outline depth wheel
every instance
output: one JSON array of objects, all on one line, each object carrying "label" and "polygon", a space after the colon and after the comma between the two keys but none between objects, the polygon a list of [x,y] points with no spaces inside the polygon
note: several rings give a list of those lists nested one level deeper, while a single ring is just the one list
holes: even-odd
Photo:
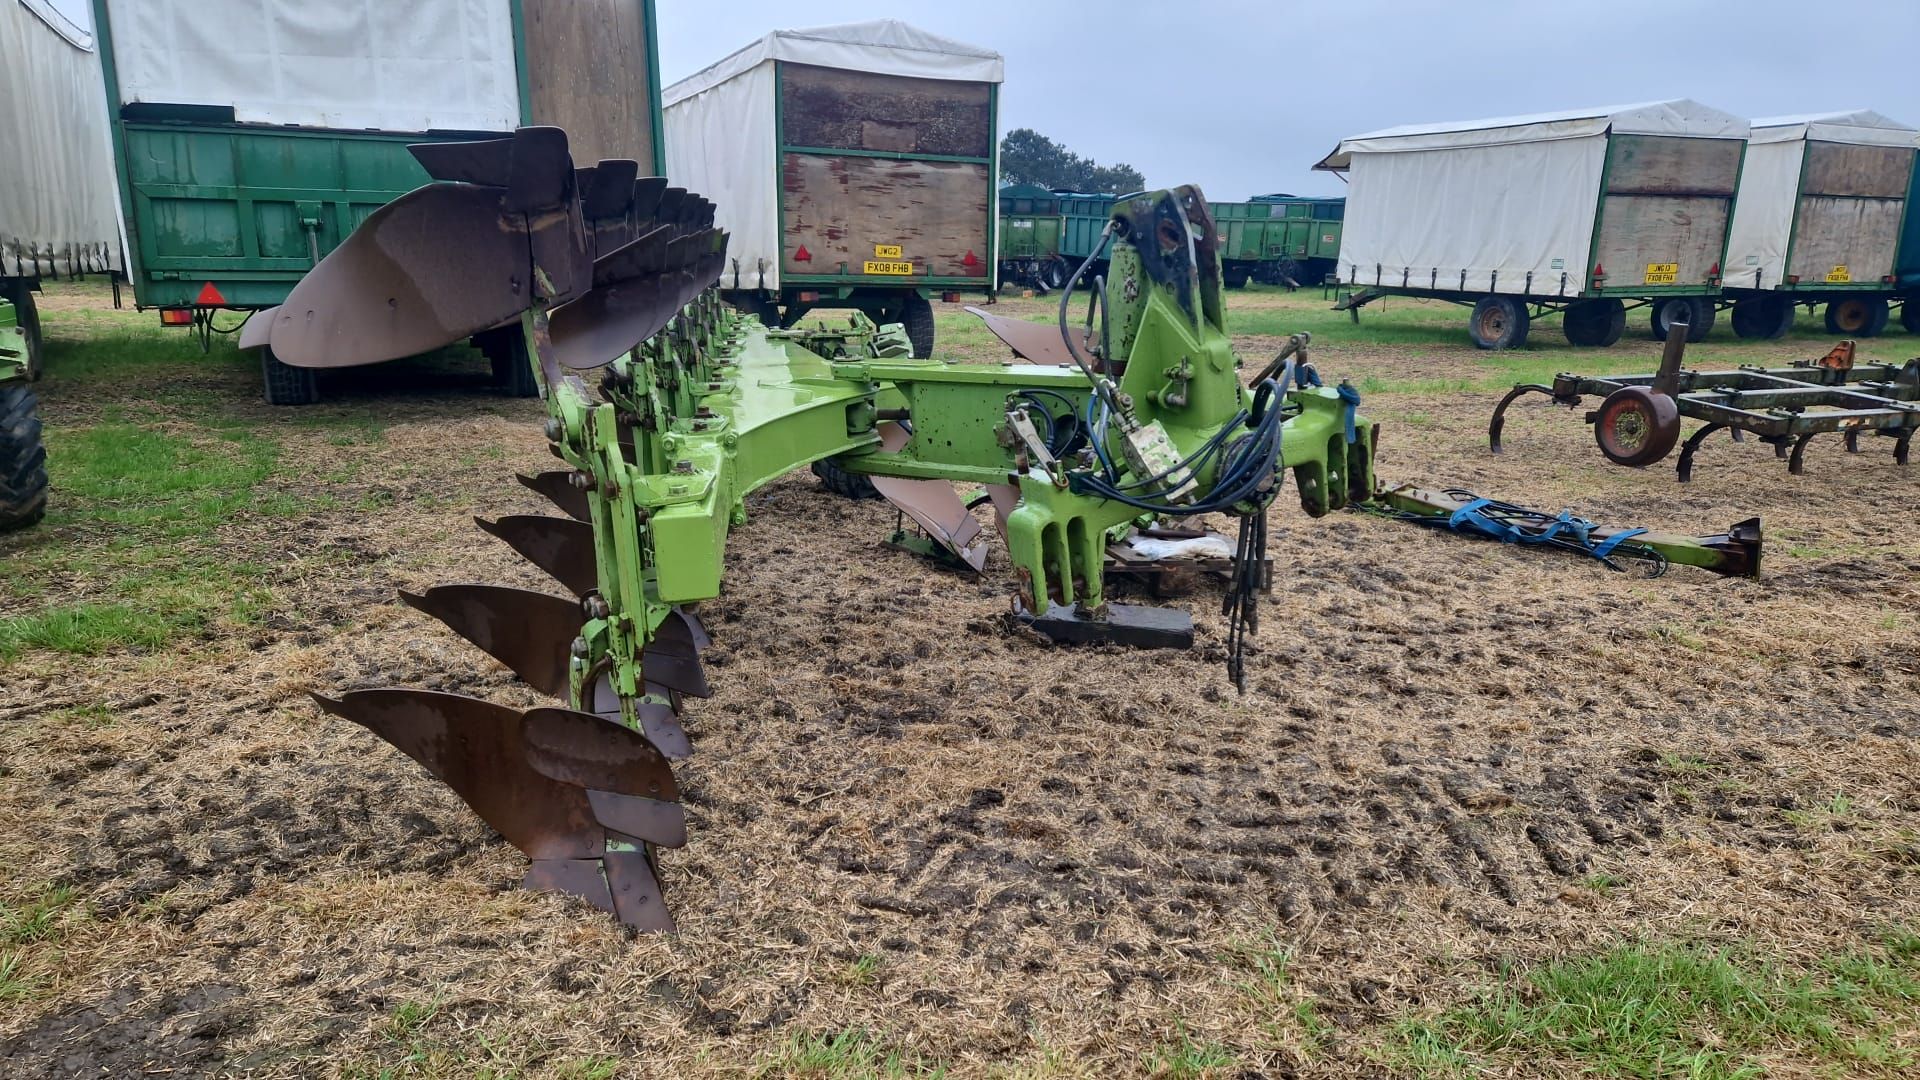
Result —
[{"label": "depth wheel", "polygon": [[1563,331],[1570,344],[1580,347],[1609,347],[1616,343],[1624,332],[1626,317],[1625,304],[1616,297],[1577,302],[1568,306],[1563,315]]},{"label": "depth wheel", "polygon": [[1868,338],[1877,336],[1885,330],[1890,314],[1886,298],[1878,296],[1849,296],[1830,301],[1825,308],[1825,322],[1827,333],[1854,338]]},{"label": "depth wheel", "polygon": [[1481,349],[1496,350],[1518,348],[1525,344],[1531,320],[1526,304],[1516,297],[1495,295],[1482,297],[1475,305],[1469,323],[1469,332],[1474,344]]},{"label": "depth wheel", "polygon": [[1641,386],[1628,386],[1614,392],[1603,402],[1593,426],[1596,442],[1605,456],[1614,463],[1631,467],[1642,467],[1663,459],[1676,444],[1682,426],[1677,405],[1671,397]]},{"label": "depth wheel", "polygon": [[841,467],[833,458],[815,461],[810,469],[828,491],[846,498],[858,500],[867,499],[877,499],[881,497],[868,475],[849,472]]},{"label": "depth wheel", "polygon": [[37,413],[37,397],[30,384],[23,380],[0,385],[0,532],[28,527],[40,521],[45,513],[48,483],[41,422]]}]

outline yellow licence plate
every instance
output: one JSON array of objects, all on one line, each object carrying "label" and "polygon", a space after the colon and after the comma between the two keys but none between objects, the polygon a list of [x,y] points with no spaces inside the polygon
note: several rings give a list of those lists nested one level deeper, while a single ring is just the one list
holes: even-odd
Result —
[{"label": "yellow licence plate", "polygon": [[1826,281],[1832,283],[1849,283],[1851,279],[1849,266],[1843,265],[1836,265],[1825,276]]},{"label": "yellow licence plate", "polygon": [[864,261],[863,273],[870,275],[882,275],[911,276],[914,272],[914,264],[910,261]]},{"label": "yellow licence plate", "polygon": [[874,258],[882,260],[896,260],[902,258],[903,252],[901,245],[891,245],[875,244],[874,249]]},{"label": "yellow licence plate", "polygon": [[1644,284],[1653,285],[1668,285],[1678,283],[1678,263],[1651,263],[1646,266]]}]

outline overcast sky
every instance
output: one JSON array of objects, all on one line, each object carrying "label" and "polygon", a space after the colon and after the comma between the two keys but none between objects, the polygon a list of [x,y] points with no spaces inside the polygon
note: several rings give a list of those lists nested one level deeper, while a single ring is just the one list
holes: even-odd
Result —
[{"label": "overcast sky", "polygon": [[658,0],[662,77],[670,84],[771,30],[891,17],[1004,55],[1000,130],[1030,127],[1101,163],[1124,162],[1141,169],[1151,187],[1197,181],[1211,198],[1228,201],[1263,193],[1340,194],[1340,180],[1309,168],[1344,136],[1391,126],[1683,97],[1747,117],[1865,107],[1920,127],[1920,0],[1717,0],[1458,0],[1448,3],[1378,0],[1146,0],[887,2],[880,0]]}]

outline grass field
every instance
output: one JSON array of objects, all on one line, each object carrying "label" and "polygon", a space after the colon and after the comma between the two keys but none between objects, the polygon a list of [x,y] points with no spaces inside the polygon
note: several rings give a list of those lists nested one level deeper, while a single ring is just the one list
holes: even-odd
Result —
[{"label": "grass field", "polygon": [[[578,902],[513,889],[525,862],[417,766],[362,730],[320,716],[304,692],[415,684],[530,706],[536,696],[393,594],[452,579],[543,583],[469,518],[544,509],[510,474],[546,466],[538,404],[492,396],[479,357],[459,354],[327,377],[319,407],[278,411],[259,403],[257,369],[222,339],[210,353],[87,287],[51,285],[42,311],[50,341],[43,397],[54,491],[44,525],[0,542],[0,1074],[395,1077],[1895,1077],[1920,1072],[1920,862],[1920,469],[1817,441],[1799,478],[1756,445],[1710,444],[1693,482],[1605,465],[1578,415],[1537,403],[1515,407],[1501,458],[1484,450],[1487,412],[1512,382],[1653,367],[1643,316],[1612,349],[1573,350],[1546,321],[1524,351],[1484,354],[1465,343],[1464,308],[1394,300],[1353,322],[1312,293],[1230,293],[1236,347],[1257,360],[1303,329],[1325,376],[1351,379],[1382,428],[1381,475],[1692,534],[1760,513],[1769,532],[1766,576],[1733,582],[1680,568],[1656,581],[1351,513],[1310,521],[1284,496],[1273,517],[1280,583],[1266,605],[1245,698],[1226,685],[1216,585],[1184,598],[1201,632],[1192,654],[1044,648],[1001,630],[1012,582],[1001,551],[974,582],[881,547],[892,513],[824,495],[805,470],[762,489],[730,544],[726,595],[706,606],[715,697],[689,705],[691,843],[664,863],[680,934],[634,938]],[[1724,324],[1688,354],[1696,367],[1820,356],[1833,342],[1807,316],[1785,342],[1740,343]],[[987,363],[1003,349],[958,306],[940,308],[942,351]],[[1920,342],[1899,332],[1862,344],[1864,359],[1906,359]],[[1010,299],[1004,313],[1044,319],[1050,300]]]}]

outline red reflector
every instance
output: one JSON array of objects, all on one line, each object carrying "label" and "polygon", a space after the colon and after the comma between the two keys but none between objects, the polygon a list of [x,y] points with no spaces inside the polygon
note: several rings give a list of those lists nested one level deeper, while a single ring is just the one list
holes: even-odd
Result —
[{"label": "red reflector", "polygon": [[191,325],[193,318],[193,311],[188,308],[168,308],[160,310],[160,320],[162,325],[175,326]]},{"label": "red reflector", "polygon": [[1785,280],[1789,284],[1798,284],[1800,277],[1799,275],[1787,275]]},{"label": "red reflector", "polygon": [[1709,277],[1718,277],[1721,273],[1720,263],[1716,262],[1710,267],[1708,274]]},{"label": "red reflector", "polygon": [[961,261],[963,266],[970,268],[977,266],[980,260],[972,250],[968,250]]},{"label": "red reflector", "polygon": [[794,257],[796,262],[810,262],[812,255],[803,244],[797,250]]},{"label": "red reflector", "polygon": [[1890,284],[1895,281],[1895,277],[1890,274],[1889,275],[1885,275],[1880,279],[1883,284]]},{"label": "red reflector", "polygon": [[798,300],[803,303],[811,303],[817,301],[819,297],[818,292],[808,291],[803,291],[797,294]]},{"label": "red reflector", "polygon": [[227,302],[225,298],[213,284],[209,281],[204,283],[195,300],[196,305],[205,306],[224,306]]},{"label": "red reflector", "polygon": [[1606,276],[1604,270],[1603,265],[1596,263],[1592,276],[1596,278],[1603,278]]}]

